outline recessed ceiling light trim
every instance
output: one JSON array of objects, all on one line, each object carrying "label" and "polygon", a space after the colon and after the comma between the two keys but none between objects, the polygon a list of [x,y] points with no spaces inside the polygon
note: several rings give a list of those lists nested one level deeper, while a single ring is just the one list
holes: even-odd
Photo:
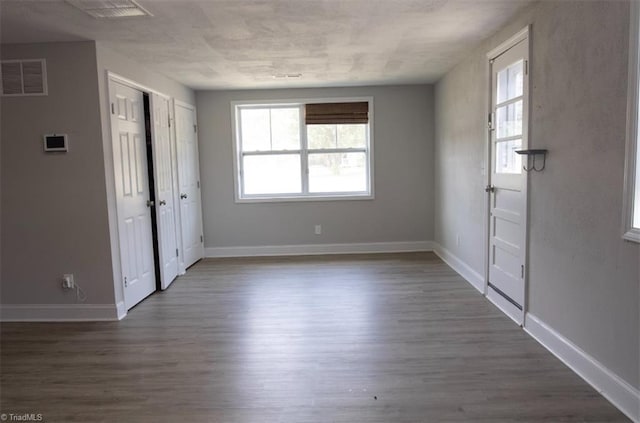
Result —
[{"label": "recessed ceiling light trim", "polygon": [[138,17],[141,16],[153,16],[150,12],[141,6],[134,0],[66,0],[67,3],[81,10],[91,16],[99,19],[108,18]]}]

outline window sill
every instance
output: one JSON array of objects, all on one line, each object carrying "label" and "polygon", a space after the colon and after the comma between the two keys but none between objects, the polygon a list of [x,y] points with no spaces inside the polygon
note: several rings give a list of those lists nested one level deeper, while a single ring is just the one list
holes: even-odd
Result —
[{"label": "window sill", "polygon": [[332,194],[333,195],[304,196],[291,196],[269,197],[256,197],[236,198],[235,202],[239,204],[246,203],[275,203],[298,202],[315,202],[338,201],[348,201],[371,200],[375,199],[373,194],[354,194],[336,195]]},{"label": "window sill", "polygon": [[640,229],[636,228],[632,228],[627,231],[627,232],[623,234],[623,239],[633,242],[640,243]]}]

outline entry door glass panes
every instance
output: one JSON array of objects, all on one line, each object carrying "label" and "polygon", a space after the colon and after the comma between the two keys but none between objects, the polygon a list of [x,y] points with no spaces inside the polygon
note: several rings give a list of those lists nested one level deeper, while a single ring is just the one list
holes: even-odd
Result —
[{"label": "entry door glass panes", "polygon": [[496,113],[496,122],[497,138],[503,138],[517,136],[521,136],[522,134],[523,113],[522,100],[515,101],[516,102],[503,106],[497,108]]},{"label": "entry door glass panes", "polygon": [[515,151],[521,148],[521,139],[516,139],[518,140],[504,141],[496,143],[496,173],[521,173],[522,165],[521,156],[515,153]]},{"label": "entry door glass panes", "polygon": [[523,60],[521,60],[507,67],[499,72],[497,78],[497,103],[502,103],[509,100],[523,95],[523,80],[524,76],[523,69]]},{"label": "entry door glass panes", "polygon": [[518,174],[522,172],[521,157],[514,152],[522,147],[523,119],[524,60],[520,60],[498,71],[496,81],[495,131],[494,160],[496,173],[505,173]]}]

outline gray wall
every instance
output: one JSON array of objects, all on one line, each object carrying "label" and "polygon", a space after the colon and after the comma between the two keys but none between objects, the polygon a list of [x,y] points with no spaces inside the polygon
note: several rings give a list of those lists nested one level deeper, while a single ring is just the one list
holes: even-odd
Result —
[{"label": "gray wall", "polygon": [[[197,106],[199,130],[200,165],[205,239],[205,247],[217,247],[341,243],[355,243],[432,240],[433,236],[433,101],[432,86],[412,86],[239,91],[197,91]],[[348,97],[374,96],[374,110],[375,200],[235,204],[234,200],[231,101],[242,100]],[[323,235],[314,235],[314,224],[322,224]]]},{"label": "gray wall", "polygon": [[106,192],[109,227],[109,234],[111,246],[112,264],[112,272],[113,278],[110,283],[112,291],[115,287],[115,300],[118,304],[123,301],[123,293],[120,258],[118,245],[117,218],[113,165],[113,151],[111,134],[109,97],[107,71],[111,72],[145,87],[190,104],[195,104],[195,95],[194,91],[173,80],[156,73],[150,69],[107,48],[97,42],[97,72],[99,95],[99,110],[102,124],[101,130],[104,165],[106,172]]},{"label": "gray wall", "polygon": [[[1,228],[1,300],[3,304],[64,304],[76,302],[75,292],[61,290],[61,278],[64,273],[74,273],[76,281],[87,295],[86,304],[112,304],[122,301],[121,287],[114,290],[114,281],[118,281],[120,270],[113,186],[113,171],[106,71],[108,70],[191,104],[195,103],[195,92],[173,81],[157,74],[92,42],[2,45],[2,59],[43,58],[47,59],[48,95],[35,97],[2,97],[1,102]],[[69,153],[43,153],[42,135],[53,132],[69,134]]]},{"label": "gray wall", "polygon": [[[88,305],[114,303],[110,253],[98,94],[95,46],[93,42],[2,45],[2,59],[46,58],[49,95],[34,97],[2,97],[1,134],[2,162],[1,170],[2,192],[1,204],[2,248],[1,283],[3,304],[56,304],[75,303],[75,293],[61,290],[61,278],[64,273],[74,273],[76,282],[85,290]],[[69,134],[69,153],[43,153],[42,135],[53,132]]]},{"label": "gray wall", "polygon": [[[531,90],[531,147],[550,149],[545,172],[532,174],[530,178],[529,311],[635,387],[639,387],[639,268],[640,258],[639,245],[622,241],[621,228],[626,111],[627,55],[629,2],[562,2],[542,2],[523,13],[447,74],[436,86],[436,163],[435,216],[436,240],[479,273],[483,273],[483,218],[484,196],[481,169],[485,145],[486,53],[527,24],[532,23]],[[461,245],[456,247],[456,233],[461,233]]]}]

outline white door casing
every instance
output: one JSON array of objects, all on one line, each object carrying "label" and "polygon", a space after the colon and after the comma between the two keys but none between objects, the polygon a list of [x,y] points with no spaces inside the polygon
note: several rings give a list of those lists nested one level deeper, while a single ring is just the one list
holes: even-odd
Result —
[{"label": "white door casing", "polygon": [[127,310],[155,291],[156,287],[151,216],[152,209],[150,201],[149,183],[147,163],[143,97],[143,93],[111,79],[109,79],[109,87],[111,107],[115,186],[118,228],[125,305]]},{"label": "white door casing", "polygon": [[491,80],[490,84],[489,163],[489,182],[487,187],[489,206],[488,238],[487,297],[519,324],[523,324],[526,300],[527,218],[527,174],[523,169],[523,159],[514,151],[528,149],[529,79],[529,54],[528,29],[521,32],[498,51],[494,50],[489,57]]},{"label": "white door casing", "polygon": [[200,184],[199,161],[197,137],[196,111],[194,107],[175,100],[176,140],[178,179],[178,200],[180,205],[181,249],[183,262],[182,269],[186,269],[204,256]]},{"label": "white door casing", "polygon": [[167,289],[176,277],[179,269],[176,227],[175,198],[174,193],[170,117],[169,99],[153,92],[150,97],[151,120],[152,132],[155,193],[155,203],[157,230],[161,289]]}]

